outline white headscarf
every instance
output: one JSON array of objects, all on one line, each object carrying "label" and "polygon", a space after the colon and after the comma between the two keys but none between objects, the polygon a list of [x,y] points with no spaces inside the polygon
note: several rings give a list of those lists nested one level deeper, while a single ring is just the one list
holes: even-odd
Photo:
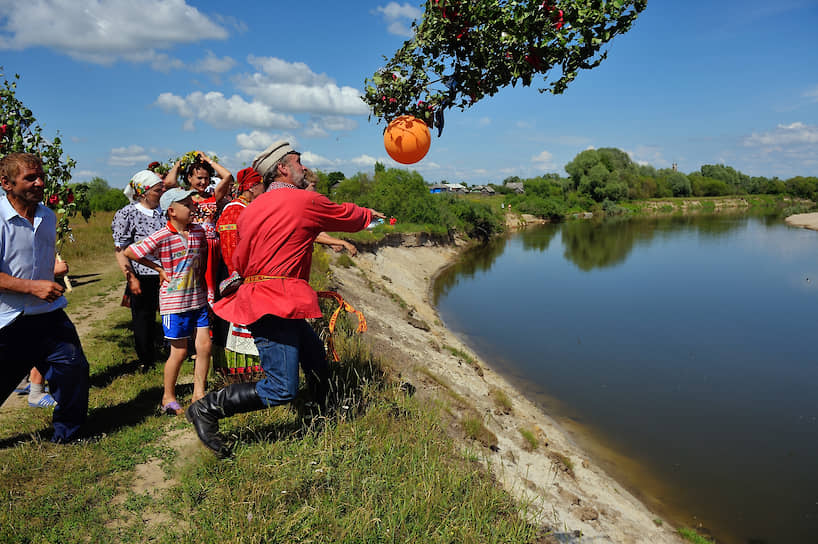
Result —
[{"label": "white headscarf", "polygon": [[131,203],[138,202],[139,198],[144,195],[147,191],[158,183],[162,183],[162,180],[156,173],[149,170],[143,170],[136,173],[132,178],[129,183],[123,191]]}]

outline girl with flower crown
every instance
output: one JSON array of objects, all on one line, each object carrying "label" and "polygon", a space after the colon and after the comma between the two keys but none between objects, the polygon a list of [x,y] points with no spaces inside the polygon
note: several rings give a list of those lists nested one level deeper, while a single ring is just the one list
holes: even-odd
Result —
[{"label": "girl with flower crown", "polygon": [[[196,159],[184,166],[184,177],[189,188],[196,191],[192,198],[196,206],[193,212],[193,222],[201,225],[205,230],[207,238],[208,248],[206,278],[208,293],[208,304],[214,303],[217,284],[216,277],[220,260],[219,239],[216,229],[216,221],[221,208],[228,203],[233,182],[233,176],[226,168],[200,151],[195,151]],[[177,185],[178,164],[168,172],[164,181],[166,189]],[[221,180],[211,189],[211,179],[215,174]]]}]

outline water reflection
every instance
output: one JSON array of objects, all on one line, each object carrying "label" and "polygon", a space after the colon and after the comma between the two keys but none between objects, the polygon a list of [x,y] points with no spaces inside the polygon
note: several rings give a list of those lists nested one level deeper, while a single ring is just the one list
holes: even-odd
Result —
[{"label": "water reflection", "polygon": [[567,223],[562,226],[562,240],[565,250],[564,257],[584,271],[614,266],[623,263],[636,245],[650,243],[658,236],[676,236],[685,231],[712,238],[722,237],[735,229],[744,227],[749,217],[735,217],[727,220],[723,217],[715,216],[680,216],[682,217],[631,219],[616,219],[599,222],[581,221]]},{"label": "water reflection", "polygon": [[814,394],[818,365],[813,365],[818,289],[811,288],[818,275],[817,233],[788,228],[777,218],[737,216],[699,216],[596,223],[576,222],[531,229],[468,254],[440,279],[437,302],[442,319],[493,366],[519,384],[524,392],[547,395],[564,411],[561,416],[573,418],[604,437],[605,443],[667,483],[657,496],[696,516],[685,524],[705,523],[725,542],[747,542],[751,537],[771,542],[818,542],[818,472],[807,468],[818,453],[818,397]]},{"label": "water reflection", "polygon": [[474,277],[477,273],[489,270],[497,259],[504,251],[508,238],[504,237],[491,239],[488,243],[474,248],[461,258],[438,277],[433,288],[433,300],[436,302],[440,296],[459,284],[462,280]]},{"label": "water reflection", "polygon": [[560,229],[559,225],[548,224],[538,228],[527,229],[518,235],[524,249],[529,250],[546,251],[549,247],[551,242]]},{"label": "water reflection", "polygon": [[[724,236],[733,230],[744,227],[749,219],[748,215],[731,217],[703,216],[679,216],[659,218],[615,218],[598,221],[575,221],[558,224],[547,224],[525,230],[513,236],[525,251],[543,252],[548,250],[556,236],[560,233],[565,258],[584,271],[615,266],[624,262],[637,245],[649,243],[657,237],[678,236],[680,232],[690,232],[702,237],[715,238]],[[492,239],[486,244],[472,249],[439,277],[433,290],[434,301],[465,279],[473,278],[476,274],[490,270],[498,257],[503,254],[512,236]],[[776,216],[764,218],[765,224],[781,222]]]}]

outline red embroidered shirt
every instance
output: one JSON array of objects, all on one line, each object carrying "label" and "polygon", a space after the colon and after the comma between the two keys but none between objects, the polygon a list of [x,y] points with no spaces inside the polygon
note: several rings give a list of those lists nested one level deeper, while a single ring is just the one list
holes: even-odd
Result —
[{"label": "red embroidered shirt", "polygon": [[325,231],[355,232],[364,229],[372,219],[371,210],[350,203],[336,204],[319,193],[297,189],[290,184],[271,184],[274,188],[258,197],[238,217],[238,243],[233,256],[233,264],[243,279],[255,275],[274,276],[278,278],[255,282],[246,282],[233,294],[214,304],[214,311],[225,320],[244,325],[251,324],[265,315],[270,314],[289,319],[314,318],[321,316],[316,293],[308,284],[314,240],[319,233]]},{"label": "red embroidered shirt", "polygon": [[216,227],[220,240],[220,244],[222,259],[228,270],[228,275],[233,273],[236,269],[233,265],[232,259],[238,240],[237,221],[240,214],[244,211],[248,204],[245,200],[238,198],[232,201],[224,207],[217,222]]}]

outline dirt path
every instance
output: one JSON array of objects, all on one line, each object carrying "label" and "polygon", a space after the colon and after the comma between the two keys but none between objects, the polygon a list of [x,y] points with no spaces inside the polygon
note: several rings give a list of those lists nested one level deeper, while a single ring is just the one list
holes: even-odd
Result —
[{"label": "dirt path", "polygon": [[[99,287],[100,282],[87,282],[77,281],[77,285],[71,293],[66,294],[68,301],[66,312],[73,322],[82,341],[91,331],[94,323],[104,320],[108,316],[117,308],[121,300],[122,293],[119,288],[109,289]],[[0,414],[22,409],[29,409],[26,395],[13,394],[0,405]],[[95,267],[94,276],[99,278],[108,277],[118,272],[118,267],[113,258],[101,267]],[[78,297],[83,300],[78,305],[73,303]],[[82,269],[81,265],[76,268]]]}]

